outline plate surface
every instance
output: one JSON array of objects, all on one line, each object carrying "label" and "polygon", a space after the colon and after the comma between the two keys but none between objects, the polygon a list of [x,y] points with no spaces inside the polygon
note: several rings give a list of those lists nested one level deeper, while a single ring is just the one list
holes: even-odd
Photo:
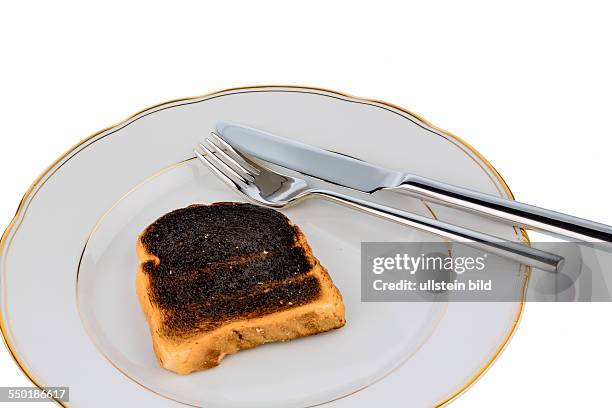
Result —
[{"label": "plate surface", "polygon": [[[49,168],[27,195],[2,240],[2,333],[22,369],[40,386],[70,386],[71,406],[139,405],[156,407],[189,404],[199,406],[263,407],[342,406],[433,406],[449,401],[477,379],[505,346],[520,316],[523,303],[360,303],[359,254],[361,241],[428,241],[435,237],[321,201],[308,201],[283,212],[303,229],[317,257],[326,266],[343,295],[347,309],[347,325],[343,329],[282,344],[271,344],[227,357],[218,368],[180,377],[160,368],[155,361],[145,320],[138,306],[134,286],[136,266],[135,241],[139,231],[166,211],[196,203],[240,200],[193,159],[192,149],[221,119],[232,120],[403,171],[407,171],[509,198],[510,192],[493,168],[468,145],[405,111],[383,103],[368,101],[317,89],[286,87],[258,87],[231,90],[156,106],[86,140]],[[419,213],[457,221],[458,212],[382,191],[375,199]],[[461,224],[513,240],[524,239],[512,228],[462,214]],[[522,276],[520,271],[510,269],[507,273]]]}]

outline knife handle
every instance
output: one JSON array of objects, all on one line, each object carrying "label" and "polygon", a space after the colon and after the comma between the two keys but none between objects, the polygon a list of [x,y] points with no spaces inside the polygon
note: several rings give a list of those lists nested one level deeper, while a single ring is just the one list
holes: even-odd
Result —
[{"label": "knife handle", "polygon": [[377,203],[342,194],[337,192],[324,190],[312,190],[309,195],[326,199],[360,211],[408,226],[423,230],[453,241],[461,243],[523,264],[550,272],[557,272],[564,262],[563,257],[527,246],[519,242],[508,241],[501,238],[465,228]]},{"label": "knife handle", "polygon": [[506,199],[414,175],[407,175],[404,182],[400,185],[389,189],[402,191],[416,197],[456,208],[465,209],[480,214],[484,214],[496,219],[508,222],[521,227],[529,227],[586,242],[607,243],[612,242],[612,226],[607,225],[511,200]]}]

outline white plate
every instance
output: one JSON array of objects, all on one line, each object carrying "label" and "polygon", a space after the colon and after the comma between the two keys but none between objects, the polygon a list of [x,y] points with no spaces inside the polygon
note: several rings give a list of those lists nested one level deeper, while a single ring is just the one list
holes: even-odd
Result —
[{"label": "white plate", "polygon": [[[434,237],[325,202],[309,201],[283,211],[303,229],[317,257],[326,266],[344,298],[347,310],[347,326],[339,330],[282,344],[270,344],[228,357],[217,368],[180,377],[157,366],[148,330],[136,298],[134,284],[136,268],[135,240],[139,232],[157,217],[173,209],[195,203],[239,200],[236,196],[192,158],[191,150],[221,119],[232,120],[392,168],[411,172],[508,198],[512,195],[496,171],[470,146],[400,108],[317,89],[289,87],[254,87],[229,90],[197,98],[169,102],[146,110],[113,127],[88,138],[51,166],[31,188],[2,239],[2,332],[21,369],[39,386],[70,386],[70,406],[173,406],[185,404],[210,407],[299,407],[323,404],[335,407],[401,406],[424,407],[440,405],[453,399],[475,381],[494,360],[512,335],[522,311],[522,303],[365,303],[360,301],[359,254],[361,241],[428,241]],[[385,192],[376,199],[419,213],[457,221],[458,212]],[[525,239],[515,229],[461,214],[461,224],[513,240]],[[508,273],[524,278],[522,271],[509,269]]]}]

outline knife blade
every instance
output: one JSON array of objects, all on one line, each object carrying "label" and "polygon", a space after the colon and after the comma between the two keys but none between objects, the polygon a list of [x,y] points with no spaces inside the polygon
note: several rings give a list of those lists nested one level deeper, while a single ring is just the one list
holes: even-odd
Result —
[{"label": "knife blade", "polygon": [[406,174],[396,171],[386,169],[352,157],[329,151],[275,135],[258,129],[230,122],[221,121],[217,123],[216,129],[220,136],[233,147],[260,159],[339,185],[364,192],[371,193],[382,188],[398,186],[404,179]]}]

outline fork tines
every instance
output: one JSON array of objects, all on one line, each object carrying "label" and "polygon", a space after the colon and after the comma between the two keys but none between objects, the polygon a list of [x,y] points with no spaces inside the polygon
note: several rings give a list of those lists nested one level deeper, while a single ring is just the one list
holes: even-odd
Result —
[{"label": "fork tines", "polygon": [[231,186],[236,187],[236,185],[243,185],[253,181],[255,176],[259,174],[259,170],[250,164],[235,150],[218,135],[214,132],[211,132],[210,137],[205,139],[205,144],[199,142],[199,149],[195,148],[194,152],[199,160],[203,162],[214,173],[224,181]]}]

